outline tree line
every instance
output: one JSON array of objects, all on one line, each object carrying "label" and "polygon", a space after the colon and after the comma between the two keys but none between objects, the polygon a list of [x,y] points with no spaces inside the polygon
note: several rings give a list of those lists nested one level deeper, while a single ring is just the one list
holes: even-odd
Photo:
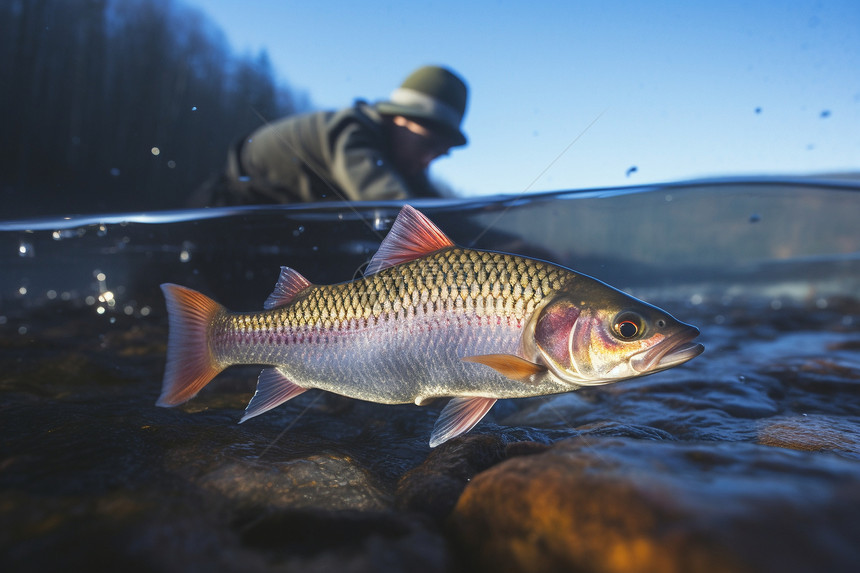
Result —
[{"label": "tree line", "polygon": [[308,105],[276,80],[267,54],[234,55],[223,34],[203,13],[173,0],[0,0],[0,125],[0,219],[91,212],[152,210],[183,207],[194,190],[223,165],[228,145],[268,120],[294,113]]}]

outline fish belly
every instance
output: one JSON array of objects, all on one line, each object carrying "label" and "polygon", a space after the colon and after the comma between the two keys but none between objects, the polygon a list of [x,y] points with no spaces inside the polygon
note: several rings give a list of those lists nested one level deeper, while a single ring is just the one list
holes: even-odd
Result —
[{"label": "fish belly", "polygon": [[294,383],[305,388],[317,388],[353,398],[389,404],[417,402],[436,397],[461,396],[513,397],[522,385],[481,364],[462,362],[463,357],[496,353],[515,354],[519,352],[522,328],[516,321],[497,317],[456,314],[393,317],[370,324],[365,321],[351,321],[332,329],[310,327],[289,329],[282,334],[264,338],[253,344],[233,346],[222,352],[223,359],[232,364],[243,363],[267,364],[275,366]]}]

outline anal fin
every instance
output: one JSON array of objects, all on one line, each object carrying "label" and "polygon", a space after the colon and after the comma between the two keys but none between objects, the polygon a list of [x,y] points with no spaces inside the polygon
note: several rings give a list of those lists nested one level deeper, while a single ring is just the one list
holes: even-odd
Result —
[{"label": "anal fin", "polygon": [[245,413],[239,423],[243,422],[276,407],[308,390],[292,382],[276,368],[270,368],[262,371],[258,379],[256,391],[246,408]]},{"label": "anal fin", "polygon": [[472,397],[460,397],[451,399],[443,410],[434,427],[429,444],[432,449],[448,440],[472,429],[485,415],[496,402],[496,398]]}]

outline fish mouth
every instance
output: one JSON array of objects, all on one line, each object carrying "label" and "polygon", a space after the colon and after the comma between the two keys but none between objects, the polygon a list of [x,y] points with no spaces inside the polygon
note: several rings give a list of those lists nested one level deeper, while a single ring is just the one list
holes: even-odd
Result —
[{"label": "fish mouth", "polygon": [[684,363],[701,354],[704,350],[704,346],[699,343],[692,342],[699,334],[699,330],[692,326],[686,325],[683,330],[665,339],[653,347],[632,357],[630,363],[633,369],[641,374],[661,371]]}]

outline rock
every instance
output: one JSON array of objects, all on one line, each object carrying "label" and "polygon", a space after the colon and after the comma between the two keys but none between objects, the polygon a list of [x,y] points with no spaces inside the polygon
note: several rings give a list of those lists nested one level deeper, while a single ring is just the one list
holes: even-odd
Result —
[{"label": "rock", "polygon": [[443,444],[431,452],[424,462],[404,475],[399,482],[395,494],[395,507],[402,510],[424,514],[440,522],[450,514],[463,490],[477,474],[508,458],[531,455],[545,451],[549,446],[538,442],[520,441],[506,444],[502,437],[495,435],[472,435],[466,434]]},{"label": "rock", "polygon": [[494,435],[474,435],[466,434],[443,444],[431,451],[426,460],[420,465],[403,475],[398,484],[395,495],[396,505],[399,509],[419,512],[440,520],[449,514],[467,483],[478,473],[505,459],[505,445],[502,439]]},{"label": "rock", "polygon": [[432,525],[414,517],[391,512],[341,511],[336,512],[288,510],[268,513],[262,517],[249,512],[247,519],[233,524],[240,532],[242,546],[266,557],[270,564],[283,566],[280,570],[313,573],[343,572],[368,573],[382,571],[397,573],[442,573],[454,569],[454,559],[446,541]]},{"label": "rock", "polygon": [[759,421],[758,443],[766,445],[805,451],[829,451],[844,457],[860,460],[860,431],[857,423],[841,417],[821,415],[797,415],[793,416],[782,416]]},{"label": "rock", "polygon": [[380,511],[391,506],[390,496],[375,484],[370,473],[347,456],[330,453],[324,453],[293,460],[255,464],[245,460],[229,461],[203,476],[197,483],[241,506],[300,509]]},{"label": "rock", "polygon": [[860,522],[855,518],[860,507],[860,470],[854,462],[830,456],[740,443],[678,443],[587,436],[562,441],[544,453],[510,459],[475,477],[467,486],[448,521],[451,535],[459,540],[461,549],[473,557],[473,567],[488,571],[587,571],[610,572],[643,571],[675,572],[852,570],[860,558]]}]

